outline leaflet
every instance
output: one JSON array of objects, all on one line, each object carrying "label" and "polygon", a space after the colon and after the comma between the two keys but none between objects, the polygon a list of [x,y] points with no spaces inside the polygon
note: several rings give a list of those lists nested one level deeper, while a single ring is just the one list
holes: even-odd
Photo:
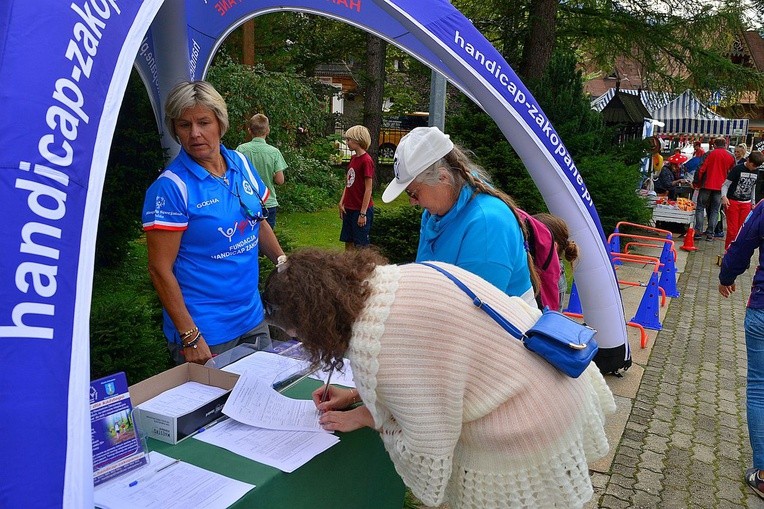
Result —
[{"label": "leaflet", "polygon": [[274,390],[270,383],[256,376],[252,376],[248,372],[244,372],[237,382],[223,408],[223,413],[233,419],[246,424],[263,428],[279,430],[304,431],[312,431],[319,432],[324,431],[319,424],[319,413],[312,400],[299,400],[286,397]]},{"label": "leaflet", "polygon": [[289,474],[316,456],[340,442],[338,437],[332,434],[297,431],[287,431],[273,430],[250,426],[230,419],[228,419],[194,436],[195,439],[226,449],[234,453],[260,463],[271,466]]},{"label": "leaflet", "polygon": [[96,487],[94,491],[94,502],[97,507],[112,509],[189,509],[225,509],[234,503],[256,486],[238,481],[155,452],[150,452],[148,464],[123,476],[111,480]]}]

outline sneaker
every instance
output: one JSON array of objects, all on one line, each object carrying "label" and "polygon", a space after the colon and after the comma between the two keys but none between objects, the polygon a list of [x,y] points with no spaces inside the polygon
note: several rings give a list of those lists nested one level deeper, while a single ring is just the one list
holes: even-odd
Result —
[{"label": "sneaker", "polygon": [[764,480],[760,479],[758,474],[759,470],[755,468],[750,468],[746,470],[745,477],[746,482],[748,485],[759,497],[764,499]]},{"label": "sneaker", "polygon": [[707,234],[705,240],[708,242],[713,242],[714,238],[715,237],[711,234]]},{"label": "sneaker", "polygon": [[693,239],[698,240],[704,237],[704,234],[702,233],[695,233],[693,237]]},{"label": "sneaker", "polygon": [[725,238],[725,233],[723,232],[718,232],[714,234],[715,239],[716,238]]}]

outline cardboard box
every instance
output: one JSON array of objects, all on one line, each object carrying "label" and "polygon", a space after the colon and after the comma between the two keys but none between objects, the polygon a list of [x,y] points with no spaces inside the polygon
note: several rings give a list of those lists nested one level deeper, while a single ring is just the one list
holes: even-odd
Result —
[{"label": "cardboard box", "polygon": [[[175,444],[221,416],[223,407],[238,379],[239,375],[191,363],[187,363],[161,373],[129,387],[130,396],[134,407],[134,419],[141,435],[168,443]],[[179,417],[168,416],[135,408],[142,403],[164,392],[189,381],[193,381],[203,384],[227,389],[226,393],[194,410]]]}]

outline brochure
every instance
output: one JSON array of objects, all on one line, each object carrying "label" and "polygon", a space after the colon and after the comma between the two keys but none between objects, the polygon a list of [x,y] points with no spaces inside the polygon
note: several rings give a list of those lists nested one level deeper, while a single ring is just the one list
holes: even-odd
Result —
[{"label": "brochure", "polygon": [[122,372],[90,382],[91,436],[93,459],[94,485],[96,486],[105,481],[142,466],[147,462],[145,448],[139,437],[132,415],[132,407],[125,374]]}]

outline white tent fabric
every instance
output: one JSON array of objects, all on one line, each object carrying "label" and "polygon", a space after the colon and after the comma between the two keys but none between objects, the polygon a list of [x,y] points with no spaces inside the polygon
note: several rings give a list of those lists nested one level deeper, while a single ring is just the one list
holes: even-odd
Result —
[{"label": "white tent fabric", "polygon": [[[646,109],[651,112],[660,108],[671,102],[675,97],[674,95],[666,92],[656,92],[643,90],[625,89],[619,89],[620,92],[639,96]],[[591,108],[597,111],[601,112],[615,95],[617,88],[611,88],[605,93],[591,101]]]},{"label": "white tent fabric", "polygon": [[748,119],[728,119],[717,114],[700,102],[689,88],[673,101],[656,110],[650,110],[654,119],[662,121],[665,125],[661,127],[657,125],[655,130],[657,135],[680,135],[725,136],[746,135],[748,128]]},{"label": "white tent fabric", "polygon": [[[731,136],[741,136],[746,134],[748,129],[748,119],[729,119],[717,114],[704,105],[689,89],[677,97],[668,93],[620,89],[621,92],[638,95],[653,119],[665,123],[663,127],[656,124],[654,134],[659,135]],[[591,101],[591,108],[601,112],[615,95],[616,89],[612,88],[605,93]]]}]

